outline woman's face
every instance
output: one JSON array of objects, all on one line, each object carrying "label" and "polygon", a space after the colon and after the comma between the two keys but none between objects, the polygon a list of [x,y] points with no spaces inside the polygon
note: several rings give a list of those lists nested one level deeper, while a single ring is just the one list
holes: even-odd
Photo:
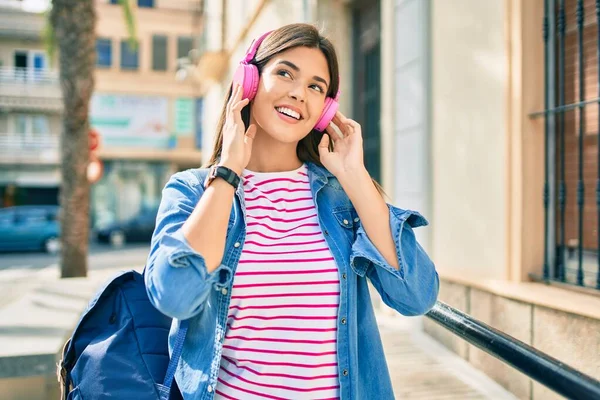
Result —
[{"label": "woman's face", "polygon": [[251,109],[251,122],[257,124],[259,131],[263,131],[278,141],[286,143],[294,143],[299,141],[307,135],[314,127],[322,112],[330,81],[329,71],[327,61],[324,55],[318,48],[296,47],[277,54],[264,66],[256,95],[253,101]]}]

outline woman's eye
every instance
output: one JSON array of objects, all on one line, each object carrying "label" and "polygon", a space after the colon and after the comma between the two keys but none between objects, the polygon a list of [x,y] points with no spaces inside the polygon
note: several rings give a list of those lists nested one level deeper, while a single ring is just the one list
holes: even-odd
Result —
[{"label": "woman's eye", "polygon": [[291,77],[291,75],[288,71],[284,70],[279,70],[277,73],[278,75],[286,77]]},{"label": "woman's eye", "polygon": [[324,92],[324,90],[321,86],[314,84],[315,85],[311,85],[311,87],[318,91],[322,93]]}]

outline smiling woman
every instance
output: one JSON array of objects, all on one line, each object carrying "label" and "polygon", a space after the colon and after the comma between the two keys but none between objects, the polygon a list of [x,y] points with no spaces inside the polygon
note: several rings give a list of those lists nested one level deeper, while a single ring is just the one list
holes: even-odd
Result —
[{"label": "smiling woman", "polygon": [[[257,131],[254,141],[258,143],[268,143],[276,145],[278,149],[294,155],[290,161],[296,158],[295,164],[287,166],[280,165],[280,169],[292,169],[300,164],[298,158],[320,164],[318,146],[328,122],[317,127],[317,120],[324,110],[325,105],[335,103],[335,108],[329,111],[333,115],[337,109],[337,102],[330,101],[339,94],[339,68],[334,45],[326,38],[321,36],[315,27],[305,24],[294,24],[280,28],[277,35],[268,32],[253,43],[260,43],[250,59],[246,56],[244,72],[254,70],[256,81],[248,84],[251,88],[242,94],[243,99],[253,100],[240,112],[245,127],[255,126]],[[213,154],[205,166],[209,167],[218,163],[222,157],[223,129],[226,121],[227,103],[231,98],[235,88],[232,83],[218,124]],[[243,83],[241,76],[236,75],[233,82]],[[264,145],[256,144],[255,149],[265,149]],[[248,73],[245,77],[254,79],[252,74]]]},{"label": "smiling woman", "polygon": [[150,301],[163,313],[175,318],[170,343],[181,342],[181,331],[186,338],[174,378],[185,399],[289,398],[374,399],[394,398],[368,286],[369,279],[386,304],[405,315],[425,314],[436,302],[439,280],[433,264],[416,239],[412,229],[428,223],[420,214],[386,204],[363,164],[361,125],[338,112],[339,80],[337,57],[332,43],[310,24],[291,24],[260,36],[252,45],[236,71],[221,116],[212,157],[205,168],[175,173],[164,189],[146,269],[145,282]]}]

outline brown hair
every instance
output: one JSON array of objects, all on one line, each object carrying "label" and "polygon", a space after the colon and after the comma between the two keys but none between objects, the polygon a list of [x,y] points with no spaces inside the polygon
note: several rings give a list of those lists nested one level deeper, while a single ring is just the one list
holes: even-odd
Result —
[{"label": "brown hair", "polygon": [[[300,46],[319,49],[326,58],[331,79],[327,94],[328,97],[334,97],[339,88],[339,71],[337,55],[334,47],[330,40],[320,34],[319,30],[315,26],[305,23],[296,23],[283,26],[275,30],[264,39],[257,51],[254,59],[250,62],[258,67],[259,74],[272,57],[283,51]],[[323,133],[314,129],[298,142],[296,152],[299,159],[303,162],[310,162],[322,167],[318,149]],[[218,163],[221,156],[223,140],[223,129],[226,117],[226,105],[232,94],[232,84],[231,84],[223,105],[220,117],[217,123],[212,155],[204,166],[209,167]],[[251,105],[249,104],[240,112],[246,130],[249,126]],[[381,186],[373,180],[379,192],[383,193]],[[333,140],[329,141],[330,150],[333,150]]]}]

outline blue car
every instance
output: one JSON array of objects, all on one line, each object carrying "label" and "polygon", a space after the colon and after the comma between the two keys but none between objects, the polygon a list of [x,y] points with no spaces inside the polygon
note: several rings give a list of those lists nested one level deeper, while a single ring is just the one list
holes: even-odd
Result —
[{"label": "blue car", "polygon": [[139,243],[150,243],[155,226],[156,219],[158,208],[142,209],[137,215],[123,221],[118,221],[101,226],[95,228],[95,234],[96,238],[99,243],[108,243],[114,247],[121,247],[128,243],[138,242]]},{"label": "blue car", "polygon": [[60,249],[60,237],[59,206],[49,205],[34,205],[32,206],[20,206],[0,208],[0,251],[44,251],[55,255]]}]

